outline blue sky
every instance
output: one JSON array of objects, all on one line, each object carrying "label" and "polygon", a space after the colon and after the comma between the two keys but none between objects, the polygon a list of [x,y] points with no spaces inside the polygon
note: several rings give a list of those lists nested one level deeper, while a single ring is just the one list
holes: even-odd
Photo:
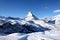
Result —
[{"label": "blue sky", "polygon": [[27,14],[28,11],[32,11],[33,14],[39,18],[49,17],[54,16],[60,13],[60,0],[0,0],[0,16],[4,16],[9,17],[7,16],[16,17],[24,18]]}]

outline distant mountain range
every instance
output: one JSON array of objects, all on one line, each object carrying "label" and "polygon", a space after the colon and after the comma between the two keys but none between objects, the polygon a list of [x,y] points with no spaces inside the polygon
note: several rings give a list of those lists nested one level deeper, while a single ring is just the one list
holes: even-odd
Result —
[{"label": "distant mountain range", "polygon": [[52,30],[60,30],[60,15],[55,16],[48,18],[40,19],[35,16],[35,14],[34,16],[30,10],[27,15],[24,19],[19,18],[7,17],[0,16],[0,33],[10,34],[11,33],[27,33],[38,32],[42,32]]}]

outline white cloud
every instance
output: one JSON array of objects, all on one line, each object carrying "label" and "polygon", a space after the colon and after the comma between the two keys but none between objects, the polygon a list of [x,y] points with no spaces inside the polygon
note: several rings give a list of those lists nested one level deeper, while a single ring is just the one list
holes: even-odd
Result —
[{"label": "white cloud", "polygon": [[56,10],[52,11],[55,13],[60,13],[60,9]]}]

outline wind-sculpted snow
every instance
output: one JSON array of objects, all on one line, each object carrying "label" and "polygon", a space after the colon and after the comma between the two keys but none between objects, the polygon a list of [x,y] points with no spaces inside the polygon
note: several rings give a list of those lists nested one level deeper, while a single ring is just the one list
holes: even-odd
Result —
[{"label": "wind-sculpted snow", "polygon": [[58,31],[54,30],[56,31],[52,31],[48,32],[50,31],[42,32],[38,32],[26,34],[20,33],[13,33],[8,35],[2,36],[0,36],[0,40],[60,40],[60,31]]}]

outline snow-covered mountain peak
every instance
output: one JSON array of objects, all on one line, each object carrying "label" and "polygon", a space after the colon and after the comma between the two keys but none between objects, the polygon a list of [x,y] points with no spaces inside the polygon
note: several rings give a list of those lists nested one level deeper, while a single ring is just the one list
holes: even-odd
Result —
[{"label": "snow-covered mountain peak", "polygon": [[33,15],[31,11],[29,11],[27,15],[28,16],[32,17],[32,15]]},{"label": "snow-covered mountain peak", "polygon": [[27,14],[28,15],[24,18],[26,21],[33,20],[37,20],[38,19],[35,15],[34,16],[30,10]]},{"label": "snow-covered mountain peak", "polygon": [[56,20],[60,20],[60,14],[57,15],[52,17],[52,19]]},{"label": "snow-covered mountain peak", "polygon": [[60,17],[60,14],[59,14],[54,17]]}]

